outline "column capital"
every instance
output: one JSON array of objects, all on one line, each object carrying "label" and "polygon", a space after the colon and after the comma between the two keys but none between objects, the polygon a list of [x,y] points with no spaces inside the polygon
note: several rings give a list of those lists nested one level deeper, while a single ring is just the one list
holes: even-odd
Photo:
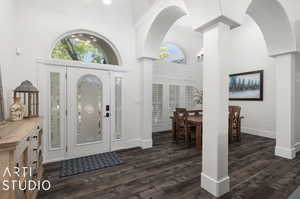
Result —
[{"label": "column capital", "polygon": [[230,27],[230,28],[234,28],[240,26],[241,24],[228,17],[224,15],[219,15],[221,16],[216,17],[205,23],[200,25],[200,26],[194,28],[194,30],[199,32],[203,33],[211,29],[217,25],[217,24],[222,23]]}]

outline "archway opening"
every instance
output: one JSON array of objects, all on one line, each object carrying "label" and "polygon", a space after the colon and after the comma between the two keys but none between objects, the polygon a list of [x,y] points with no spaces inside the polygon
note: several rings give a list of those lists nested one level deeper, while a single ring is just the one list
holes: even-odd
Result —
[{"label": "archway opening", "polygon": [[[277,56],[286,53],[290,53],[294,48],[295,44],[292,29],[289,20],[285,11],[281,5],[278,1],[270,0],[253,0],[249,7],[247,12],[254,20],[258,25],[264,37],[264,40],[268,49],[269,56]],[[163,39],[172,25],[183,16],[177,15],[176,17],[172,16],[165,15],[165,17],[161,17],[163,13],[159,13],[155,19],[153,24],[148,31],[144,44],[143,49],[144,57],[149,57],[154,58],[158,57],[159,47],[162,43]],[[160,90],[164,90],[160,86]],[[205,164],[209,166],[209,162]],[[205,58],[205,51],[204,53],[204,60]],[[161,28],[162,24],[164,28]],[[144,93],[149,93],[148,91]],[[167,10],[172,8],[168,8]]]},{"label": "archway opening", "polygon": [[[202,110],[202,63],[197,56],[202,47],[202,37],[201,33],[194,31],[191,23],[187,23],[191,20],[189,16],[182,16],[170,27],[160,44],[160,48],[156,49],[161,51],[159,57],[153,64],[152,91],[152,130],[154,135],[158,132],[170,132],[172,129],[172,122],[170,118],[173,116],[177,108],[184,108],[188,111]],[[193,138],[191,145],[195,146],[195,141]],[[178,140],[182,143],[182,138]],[[197,43],[199,45],[193,45]]]}]

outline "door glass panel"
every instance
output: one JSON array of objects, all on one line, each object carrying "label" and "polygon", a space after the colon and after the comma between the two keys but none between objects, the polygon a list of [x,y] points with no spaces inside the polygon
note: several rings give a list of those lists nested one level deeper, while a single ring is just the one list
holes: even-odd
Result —
[{"label": "door glass panel", "polygon": [[96,76],[92,75],[87,75],[83,77],[78,81],[77,90],[77,113],[78,111],[77,120],[77,144],[82,144],[99,141],[103,139],[102,127],[103,123],[102,118],[103,113],[102,106],[103,99],[102,82]]},{"label": "door glass panel", "polygon": [[60,139],[60,74],[56,72],[51,72],[50,75],[50,92],[51,100],[50,98],[51,103],[50,104],[51,108],[50,115],[51,125],[50,129],[51,133],[51,148],[58,148],[61,146]]},{"label": "door glass panel", "polygon": [[122,109],[121,111],[122,105],[122,78],[120,77],[116,77],[115,80],[115,133],[116,139],[121,139],[122,123]]}]

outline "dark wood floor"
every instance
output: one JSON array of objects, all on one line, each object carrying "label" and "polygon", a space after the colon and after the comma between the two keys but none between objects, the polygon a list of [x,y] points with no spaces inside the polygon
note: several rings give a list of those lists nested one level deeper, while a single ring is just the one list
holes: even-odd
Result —
[{"label": "dark wood floor", "polygon": [[[182,145],[174,145],[171,140],[171,133],[154,133],[154,148],[146,150],[135,149],[119,152],[119,154],[126,163],[112,168],[104,169],[67,178],[58,178],[58,172],[59,164],[57,163],[46,166],[45,177],[52,182],[52,189],[47,192],[40,192],[39,199],[67,199],[80,198],[91,199],[95,198],[104,199],[209,199],[214,198],[204,190],[200,188],[201,158],[201,153],[192,148],[188,148]],[[300,184],[300,159],[299,155],[295,160],[287,160],[274,156],[274,152],[275,142],[270,139],[247,135],[243,135],[242,143],[237,143],[230,145],[229,154],[229,170],[231,181],[231,192],[221,198],[224,199],[286,199]]]}]

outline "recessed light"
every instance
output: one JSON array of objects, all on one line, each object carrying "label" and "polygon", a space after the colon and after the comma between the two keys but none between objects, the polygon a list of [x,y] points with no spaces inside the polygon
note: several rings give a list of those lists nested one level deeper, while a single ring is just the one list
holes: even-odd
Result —
[{"label": "recessed light", "polygon": [[111,5],[112,4],[112,0],[102,0],[103,4],[107,5]]}]

